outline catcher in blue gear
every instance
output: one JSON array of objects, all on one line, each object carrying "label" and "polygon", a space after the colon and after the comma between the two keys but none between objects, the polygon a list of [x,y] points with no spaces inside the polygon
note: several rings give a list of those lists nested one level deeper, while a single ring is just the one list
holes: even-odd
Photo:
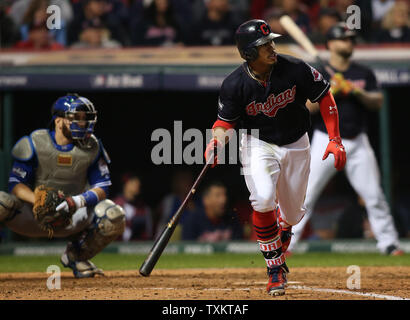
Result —
[{"label": "catcher in blue gear", "polygon": [[75,94],[68,94],[57,99],[52,108],[51,129],[39,129],[20,139],[12,149],[14,161],[9,177],[8,193],[0,191],[0,222],[4,222],[8,228],[17,233],[29,237],[62,237],[71,239],[60,259],[63,265],[72,269],[76,278],[92,277],[96,274],[103,274],[102,270],[97,268],[90,260],[123,232],[125,225],[125,214],[122,208],[106,198],[111,184],[109,168],[110,159],[101,142],[93,133],[97,120],[97,112],[92,102],[88,99]]}]

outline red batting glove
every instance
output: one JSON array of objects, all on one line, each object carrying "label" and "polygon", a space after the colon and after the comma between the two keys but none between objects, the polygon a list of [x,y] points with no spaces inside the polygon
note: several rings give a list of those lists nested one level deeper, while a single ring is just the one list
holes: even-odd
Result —
[{"label": "red batting glove", "polygon": [[210,157],[213,157],[212,168],[213,168],[216,166],[217,162],[217,155],[219,151],[220,150],[224,147],[223,146],[221,142],[214,138],[212,138],[208,144],[205,151],[204,156],[206,160],[207,163]]},{"label": "red batting glove", "polygon": [[340,171],[344,168],[346,161],[346,153],[340,137],[331,138],[326,149],[323,157],[322,160],[325,160],[328,156],[330,152],[334,155],[335,161],[334,165],[336,169]]}]

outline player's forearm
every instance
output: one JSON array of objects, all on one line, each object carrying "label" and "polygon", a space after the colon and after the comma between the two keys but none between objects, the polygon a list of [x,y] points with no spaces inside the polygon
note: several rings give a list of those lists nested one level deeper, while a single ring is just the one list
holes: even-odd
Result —
[{"label": "player's forearm", "polygon": [[333,96],[330,90],[319,102],[319,106],[321,115],[326,127],[329,137],[329,139],[340,138],[339,124],[339,120],[337,107]]},{"label": "player's forearm", "polygon": [[362,89],[356,89],[354,94],[363,105],[370,110],[379,110],[382,108],[383,100],[383,94],[380,92],[369,92]]},{"label": "player's forearm", "polygon": [[316,103],[313,103],[308,100],[306,103],[306,106],[310,113],[313,113],[311,114],[318,112],[320,109],[319,103],[315,102]]},{"label": "player's forearm", "polygon": [[35,199],[34,192],[26,185],[22,183],[19,183],[15,185],[11,192],[19,199],[29,203],[34,204]]},{"label": "player's forearm", "polygon": [[214,124],[212,128],[212,132],[213,138],[217,139],[222,145],[224,145],[229,142],[229,140],[231,137],[232,130],[230,129],[234,129],[235,123],[230,123],[225,121],[219,120],[217,120]]},{"label": "player's forearm", "polygon": [[99,202],[100,201],[105,199],[106,197],[106,193],[102,188],[96,187],[97,188],[93,188],[88,191],[90,191],[94,192],[98,197]]},{"label": "player's forearm", "polygon": [[72,198],[78,198],[78,201],[76,201],[77,207],[89,206],[90,207],[94,206],[100,201],[106,198],[106,192],[101,188],[97,187],[88,190],[80,195],[75,196]]},{"label": "player's forearm", "polygon": [[227,129],[222,127],[216,127],[212,129],[212,134],[213,138],[217,140],[223,145],[224,145],[229,142],[229,137],[226,132],[227,132]]}]

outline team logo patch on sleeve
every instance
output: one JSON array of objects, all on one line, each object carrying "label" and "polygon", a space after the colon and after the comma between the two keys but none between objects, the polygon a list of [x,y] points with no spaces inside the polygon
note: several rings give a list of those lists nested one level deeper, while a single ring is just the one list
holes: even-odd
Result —
[{"label": "team logo patch on sleeve", "polygon": [[105,160],[101,158],[98,162],[98,165],[101,176],[108,175],[109,173],[108,165],[107,164]]},{"label": "team logo patch on sleeve", "polygon": [[72,157],[71,155],[67,155],[59,154],[57,158],[57,164],[60,166],[71,166],[72,164]]},{"label": "team logo patch on sleeve", "polygon": [[12,171],[14,174],[22,179],[24,179],[27,175],[27,171],[26,171],[19,167],[14,167],[13,166]]},{"label": "team logo patch on sleeve", "polygon": [[311,66],[310,66],[313,77],[315,82],[316,82],[322,81],[323,78],[320,72],[319,72],[314,68]]}]

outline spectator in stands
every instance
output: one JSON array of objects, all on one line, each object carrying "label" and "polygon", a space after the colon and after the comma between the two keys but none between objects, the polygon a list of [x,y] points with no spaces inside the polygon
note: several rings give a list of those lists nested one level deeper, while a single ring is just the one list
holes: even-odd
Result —
[{"label": "spectator in stands", "polygon": [[[49,18],[49,14],[47,13],[47,9],[50,4],[49,0],[32,0],[29,5],[22,19],[22,24],[20,28],[21,38],[24,42],[25,41],[29,40],[29,31],[35,29],[39,30],[38,26],[47,26],[47,21]],[[49,37],[53,38],[57,42],[62,46],[66,46],[66,25],[65,20],[61,19],[59,28],[49,29]]]},{"label": "spectator in stands", "polygon": [[27,39],[17,42],[14,46],[15,49],[30,50],[60,50],[65,48],[59,43],[50,35],[49,31],[45,23],[41,23],[39,24],[30,24],[28,28],[28,32]]},{"label": "spectator in stands", "polygon": [[[156,237],[160,234],[173,215],[178,209],[184,200],[194,183],[194,178],[192,173],[190,170],[182,169],[175,172],[172,178],[171,189],[172,189],[171,193],[165,196],[163,200],[162,200],[158,209],[158,224],[156,230]],[[196,197],[192,197],[181,216],[179,223],[175,230],[171,240],[181,240],[181,230],[185,220],[191,215],[196,215],[200,205],[200,201]]]},{"label": "spectator in stands", "polygon": [[79,40],[71,45],[71,48],[117,48],[121,47],[121,43],[111,38],[110,31],[105,24],[99,20],[88,20],[83,23],[83,28],[80,32],[79,36]]},{"label": "spectator in stands", "polygon": [[284,13],[283,9],[279,8],[270,8],[272,9],[268,10],[264,13],[263,20],[265,20],[269,25],[274,33],[280,34],[282,36],[279,38],[275,39],[275,42],[279,43],[283,43],[294,42],[293,38],[291,37],[283,27],[280,22],[280,18]]},{"label": "spectator in stands", "polygon": [[138,17],[131,22],[131,32],[132,42],[134,45],[153,46],[172,46],[177,44],[182,45],[182,39],[180,35],[180,28],[177,22],[174,10],[172,4],[169,0],[153,0],[149,6],[143,9],[142,17]]},{"label": "spectator in stands", "polygon": [[372,19],[373,23],[372,24],[374,28],[380,28],[381,26],[382,21],[384,17],[390,10],[394,5],[395,4],[395,0],[372,0],[371,3],[371,7]]},{"label": "spectator in stands", "polygon": [[250,17],[253,19],[262,19],[265,9],[267,6],[268,2],[270,2],[270,0],[251,0],[249,6]]},{"label": "spectator in stands", "polygon": [[306,13],[307,9],[299,0],[283,0],[279,1],[271,1],[267,3],[268,5],[263,12],[261,18],[266,21],[267,21],[271,28],[274,33],[282,34],[282,37],[278,38],[278,43],[282,43],[293,42],[294,40],[288,35],[286,31],[282,26],[279,21],[280,17],[285,14],[289,15],[301,29],[304,33],[309,33],[311,29],[310,26],[309,17]]},{"label": "spectator in stands", "polygon": [[0,48],[5,48],[12,47],[16,42],[20,40],[20,37],[18,29],[14,22],[6,13],[6,11],[7,7],[5,3],[0,3]]},{"label": "spectator in stands", "polygon": [[125,173],[122,178],[123,186],[122,193],[112,200],[124,208],[126,220],[126,227],[121,237],[123,241],[138,240],[151,240],[153,237],[153,224],[152,211],[145,203],[141,195],[141,180],[139,176],[133,173]]},{"label": "spectator in stands", "polygon": [[[8,14],[13,20],[16,25],[19,26],[23,23],[23,19],[26,12],[30,5],[32,4],[33,0],[15,0],[11,6]],[[67,25],[73,18],[73,13],[72,6],[69,0],[49,0],[47,5],[56,5],[60,9],[61,17],[62,21]]]},{"label": "spectator in stands", "polygon": [[123,46],[129,43],[128,34],[120,18],[112,13],[113,6],[111,0],[81,0],[81,11],[78,7],[75,11],[75,15],[73,21],[70,23],[68,31],[68,41],[69,45],[79,41],[80,34],[90,25],[102,25],[109,31],[111,39],[117,41]]},{"label": "spectator in stands", "polygon": [[284,13],[290,16],[303,32],[307,34],[311,32],[310,21],[309,17],[307,13],[307,7],[299,0],[283,0],[282,2],[282,6]]},{"label": "spectator in stands", "polygon": [[200,19],[194,23],[190,44],[195,45],[209,45],[213,46],[228,45],[234,45],[234,36],[236,29],[242,21],[238,20],[231,9],[228,0],[205,0],[206,6],[206,10]]},{"label": "spectator in stands", "polygon": [[[347,21],[352,13],[352,12],[347,9],[352,6],[358,6],[360,9],[360,27],[355,29],[357,35],[356,38],[356,42],[359,43],[371,41],[373,31],[376,27],[372,25],[371,1],[365,0],[334,0],[329,2],[332,3],[331,7],[335,8],[339,15],[342,21]],[[358,23],[358,20],[352,20],[352,22]]]},{"label": "spectator in stands", "polygon": [[326,41],[326,36],[331,27],[332,27],[336,24],[342,20],[339,14],[335,9],[331,8],[324,8],[320,10],[317,26],[311,34],[310,37],[311,41],[316,44],[324,44]]},{"label": "spectator in stands", "polygon": [[235,239],[243,239],[243,230],[238,218],[234,213],[227,208],[228,200],[226,187],[221,182],[212,182],[206,186],[203,192],[202,197],[203,208],[195,214],[192,214],[187,217],[182,227],[182,240],[193,240],[207,242],[227,241]]},{"label": "spectator in stands", "polygon": [[335,0],[333,1],[332,1],[330,6],[336,9],[342,19],[342,21],[346,21],[347,17],[348,19],[348,14],[347,10],[349,6],[357,4],[355,2],[357,1],[353,0]]},{"label": "spectator in stands", "polygon": [[386,42],[391,43],[398,42],[402,43],[406,42],[410,42],[410,32],[409,7],[407,1],[397,1],[394,5],[390,10],[385,16],[382,21],[382,28],[380,32],[376,36],[376,40],[380,42]]}]

